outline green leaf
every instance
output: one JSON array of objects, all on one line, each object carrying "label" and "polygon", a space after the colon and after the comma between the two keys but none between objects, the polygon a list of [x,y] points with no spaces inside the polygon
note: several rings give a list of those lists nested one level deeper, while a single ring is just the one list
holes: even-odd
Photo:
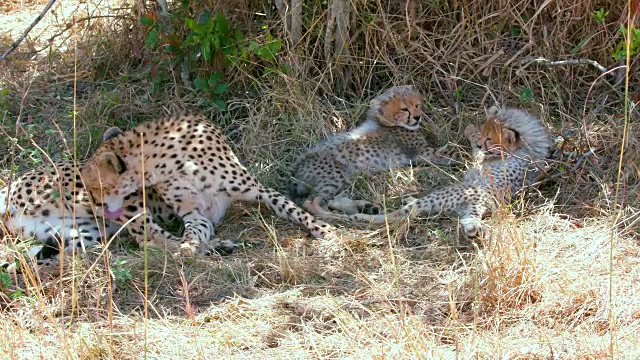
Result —
[{"label": "green leaf", "polygon": [[253,40],[251,40],[248,45],[249,49],[253,52],[256,53],[258,49],[259,46],[257,42]]},{"label": "green leaf", "polygon": [[209,78],[208,82],[210,86],[212,86],[216,83],[222,78],[223,74],[222,72],[214,72]]},{"label": "green leaf", "polygon": [[226,111],[227,109],[226,102],[223,100],[219,99],[215,99],[211,102],[215,105],[221,109],[221,110]]},{"label": "green leaf", "polygon": [[193,19],[187,18],[186,20],[185,18],[185,23],[188,28],[192,30],[194,30],[194,28],[196,25],[195,20]]},{"label": "green leaf", "polygon": [[208,85],[207,80],[204,79],[200,77],[199,77],[194,80],[195,89],[204,91],[208,89]]},{"label": "green leaf", "polygon": [[24,295],[20,289],[16,289],[16,290],[12,292],[9,296],[10,298],[14,300],[19,298],[24,297]]},{"label": "green leaf", "polygon": [[514,37],[518,37],[520,35],[521,31],[520,25],[514,24],[512,26],[512,34]]},{"label": "green leaf", "polygon": [[52,200],[56,200],[60,198],[60,193],[59,189],[53,189],[51,192],[50,197]]},{"label": "green leaf", "polygon": [[201,47],[202,55],[205,61],[210,61],[212,55],[211,48],[211,44],[209,39],[205,39],[202,44]]},{"label": "green leaf", "polygon": [[145,25],[146,26],[152,26],[154,24],[153,20],[146,15],[144,15],[140,20],[141,24]]},{"label": "green leaf", "polygon": [[0,287],[1,289],[5,289],[9,287],[12,283],[11,276],[3,271],[0,271]]},{"label": "green leaf", "polygon": [[228,90],[229,85],[227,84],[220,84],[216,86],[215,87],[212,92],[217,95],[218,95],[222,94]]},{"label": "green leaf", "polygon": [[155,48],[155,47],[157,43],[158,36],[158,32],[157,29],[153,28],[149,33],[146,38],[145,41],[145,46],[149,46],[151,48]]},{"label": "green leaf", "polygon": [[176,46],[172,45],[169,45],[165,47],[164,51],[167,53],[176,54],[180,52],[180,48]]},{"label": "green leaf", "polygon": [[198,21],[199,24],[207,25],[211,23],[211,16],[210,12],[206,11],[205,11],[199,16]]},{"label": "green leaf", "polygon": [[215,29],[217,33],[225,35],[229,33],[229,25],[228,21],[222,12],[218,12],[215,19],[215,23],[216,25]]}]

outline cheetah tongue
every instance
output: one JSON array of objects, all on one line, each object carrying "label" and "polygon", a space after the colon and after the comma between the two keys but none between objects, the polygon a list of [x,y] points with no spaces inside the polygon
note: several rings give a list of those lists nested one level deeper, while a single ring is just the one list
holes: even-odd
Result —
[{"label": "cheetah tongue", "polygon": [[104,209],[104,216],[108,219],[113,220],[117,220],[121,215],[122,217],[123,212],[122,208],[121,208],[117,210],[113,212],[112,212],[106,209]]}]

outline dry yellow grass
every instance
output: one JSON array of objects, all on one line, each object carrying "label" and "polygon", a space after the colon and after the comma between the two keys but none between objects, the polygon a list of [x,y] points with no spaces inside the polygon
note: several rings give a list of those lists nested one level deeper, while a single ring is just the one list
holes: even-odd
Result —
[{"label": "dry yellow grass", "polygon": [[[255,78],[239,66],[229,68],[225,78],[234,90],[225,114],[208,107],[202,96],[183,90],[178,76],[152,93],[152,66],[147,62],[163,55],[142,50],[139,20],[129,9],[115,10],[122,4],[62,1],[9,60],[0,63],[0,116],[3,132],[0,142],[0,180],[47,160],[35,150],[35,143],[56,159],[74,145],[72,111],[77,111],[76,140],[80,158],[96,147],[103,129],[115,125],[126,127],[181,107],[198,107],[226,130],[243,161],[266,184],[283,190],[288,168],[301,148],[334,131],[353,127],[373,95],[387,86],[412,83],[424,91],[429,117],[423,129],[437,141],[459,143],[465,125],[480,121],[485,108],[496,102],[531,109],[548,123],[565,150],[551,174],[573,167],[572,161],[591,147],[603,149],[580,166],[529,191],[527,198],[493,214],[486,222],[487,236],[473,244],[461,238],[455,219],[424,220],[378,228],[339,223],[345,237],[346,257],[328,260],[314,255],[313,246],[294,227],[264,212],[236,205],[220,227],[220,236],[243,240],[246,248],[229,257],[176,260],[157,252],[149,252],[147,294],[145,298],[144,252],[118,243],[106,254],[95,248],[83,259],[67,259],[62,266],[34,266],[10,247],[15,239],[6,236],[0,243],[0,255],[19,264],[8,276],[12,283],[0,292],[0,358],[141,359],[229,358],[476,359],[639,359],[640,355],[640,256],[638,192],[640,188],[638,106],[640,88],[637,56],[632,57],[630,76],[631,102],[625,105],[623,86],[590,65],[550,66],[520,63],[525,57],[538,56],[554,60],[584,57],[614,68],[611,52],[622,37],[615,31],[627,20],[624,1],[489,2],[485,1],[379,2],[356,0],[350,61],[339,69],[328,65],[321,56],[323,13],[315,13],[300,44],[289,50],[297,65],[286,75]],[[357,193],[395,207],[404,195],[418,196],[459,176],[459,168],[404,169],[357,181]],[[14,1],[0,8],[0,51],[31,21]],[[249,30],[253,20],[263,21],[261,3],[244,1],[242,7],[224,2],[200,5],[220,8],[232,19]],[[617,174],[625,108],[631,110],[628,145],[620,179]],[[604,23],[597,23],[590,13],[601,6],[610,12]],[[72,16],[80,17],[110,15],[66,28]],[[612,230],[617,182],[622,186],[617,201],[621,214]],[[277,34],[281,22],[266,21]]]}]

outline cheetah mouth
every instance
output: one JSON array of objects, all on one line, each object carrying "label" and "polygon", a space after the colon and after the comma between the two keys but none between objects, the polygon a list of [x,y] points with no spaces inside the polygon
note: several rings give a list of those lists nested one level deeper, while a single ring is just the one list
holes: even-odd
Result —
[{"label": "cheetah mouth", "polygon": [[112,212],[107,209],[103,209],[104,217],[105,217],[110,220],[116,220],[122,216],[123,212],[122,208]]},{"label": "cheetah mouth", "polygon": [[405,124],[404,127],[409,130],[417,130],[420,126],[420,121],[416,121],[415,123],[409,124]]}]

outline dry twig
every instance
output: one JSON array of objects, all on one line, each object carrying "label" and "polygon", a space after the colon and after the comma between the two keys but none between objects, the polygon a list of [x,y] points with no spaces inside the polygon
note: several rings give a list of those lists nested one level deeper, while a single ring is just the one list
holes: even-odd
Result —
[{"label": "dry twig", "polygon": [[606,72],[607,68],[603,66],[596,61],[589,59],[570,59],[557,61],[553,61],[545,58],[537,57],[527,57],[520,61],[521,65],[532,63],[538,63],[547,66],[577,65],[586,64],[591,65],[597,68],[601,72]]},{"label": "dry twig", "polygon": [[569,169],[555,173],[550,175],[544,172],[538,177],[534,183],[527,187],[533,187],[545,183],[549,181],[574,172],[580,167],[582,166],[588,157],[595,155],[603,150],[602,148],[594,148],[590,150],[577,157],[575,163]]},{"label": "dry twig", "polygon": [[9,48],[0,56],[0,61],[4,60],[7,56],[17,48],[29,33],[42,19],[56,1],[57,0],[50,0],[44,8],[36,18],[17,40],[13,42]]}]

